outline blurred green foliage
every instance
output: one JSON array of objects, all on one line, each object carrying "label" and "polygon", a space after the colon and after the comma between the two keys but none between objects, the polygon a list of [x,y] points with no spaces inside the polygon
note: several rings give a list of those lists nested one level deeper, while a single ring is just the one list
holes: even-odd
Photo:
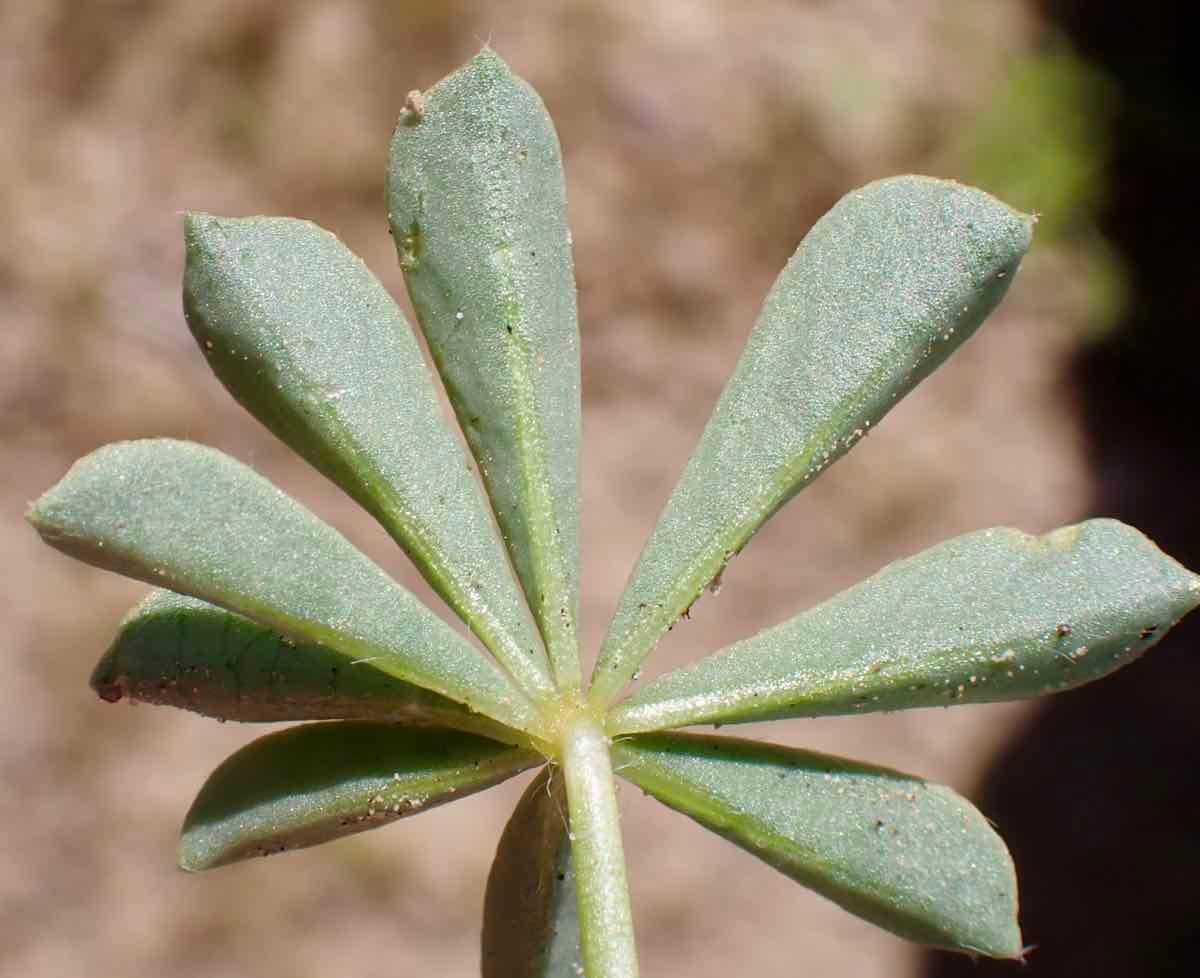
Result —
[{"label": "blurred green foliage", "polygon": [[1031,257],[1032,275],[1054,278],[1071,314],[1070,324],[1079,341],[1099,340],[1121,318],[1129,292],[1122,264],[1097,230],[1097,212],[1104,203],[1111,124],[1120,94],[1109,79],[1059,41],[1049,41],[1038,51],[1027,53],[1007,66],[1004,78],[964,121],[952,144],[951,154],[962,161],[969,180],[1039,215],[1038,238],[1045,251]]}]

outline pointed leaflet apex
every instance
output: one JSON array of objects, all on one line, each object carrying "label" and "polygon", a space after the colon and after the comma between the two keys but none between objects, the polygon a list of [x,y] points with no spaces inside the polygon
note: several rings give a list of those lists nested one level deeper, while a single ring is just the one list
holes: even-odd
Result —
[{"label": "pointed leaflet apex", "polygon": [[185,250],[190,251],[194,248],[201,248],[205,238],[213,229],[219,219],[213,215],[203,212],[188,211],[184,215],[184,228]]},{"label": "pointed leaflet apex", "polygon": [[485,43],[480,50],[470,61],[469,65],[481,73],[489,71],[499,76],[520,80],[508,64],[490,44]]},{"label": "pointed leaflet apex", "polygon": [[580,412],[579,352],[574,279],[565,214],[565,190],[558,141],[541,99],[487,48],[472,61],[421,95],[419,123],[398,125],[393,136],[388,173],[389,220],[408,288],[446,389],[490,495],[497,520],[544,639],[559,684],[570,689],[580,685],[576,625],[578,614],[578,463]]},{"label": "pointed leaflet apex", "polygon": [[983,192],[951,182],[910,176],[876,182],[847,195],[813,227],[775,283],[733,375],[624,592],[593,675],[592,702],[609,703],[666,630],[774,512],[858,441],[890,408],[969,337],[1004,295],[1030,240],[1030,220]]}]

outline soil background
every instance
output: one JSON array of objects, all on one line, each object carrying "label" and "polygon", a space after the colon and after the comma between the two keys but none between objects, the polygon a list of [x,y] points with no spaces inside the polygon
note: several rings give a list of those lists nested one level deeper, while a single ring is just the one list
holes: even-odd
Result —
[{"label": "soil background", "polygon": [[[767,288],[813,220],[853,186],[900,171],[926,172],[975,182],[1041,218],[1034,250],[990,323],[853,451],[773,520],[658,651],[646,678],[787,618],[899,557],[984,525],[1041,531],[1091,515],[1115,514],[1147,526],[1171,552],[1198,564],[1192,409],[1196,248],[1177,225],[1196,201],[1170,192],[1183,173],[1194,179],[1195,92],[1178,73],[1186,48],[1171,4],[1145,4],[1106,34],[1093,5],[986,0],[499,2],[72,0],[0,0],[0,526],[4,680],[0,692],[0,973],[26,977],[476,975],[483,882],[498,835],[525,778],[392,827],[312,850],[189,877],[173,867],[177,826],[204,777],[230,752],[262,731],[170,711],[101,703],[85,686],[91,666],[144,586],[73,563],[40,544],[20,515],[80,455],[110,440],[169,435],[212,444],[249,463],[335,525],[405,584],[447,613],[372,521],[244,414],[208,372],[180,314],[181,212],[301,215],[336,231],[408,307],[384,217],[382,184],[388,136],[407,91],[430,86],[488,41],[543,94],[563,141],[579,288],[584,368],[583,520],[585,648],[596,649],[621,588],[735,361]],[[747,727],[743,732],[917,772],[977,799],[1014,846],[1038,975],[1148,975],[1173,969],[1195,937],[1185,896],[1200,867],[1194,831],[1197,777],[1194,628],[1125,673],[1128,685],[1066,694],[1046,704],[1011,704]],[[644,975],[898,976],[957,968],[847,915],[629,787],[621,793]]]}]

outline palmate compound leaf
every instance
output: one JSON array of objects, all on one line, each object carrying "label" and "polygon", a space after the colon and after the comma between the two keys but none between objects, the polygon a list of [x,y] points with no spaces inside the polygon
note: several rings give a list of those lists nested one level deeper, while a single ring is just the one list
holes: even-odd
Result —
[{"label": "palmate compound leaf", "polygon": [[959,537],[892,565],[815,608],[693,664],[661,677],[613,710],[608,729],[619,734],[706,722],[728,723],[784,717],[828,715],[1016,699],[1052,692],[1092,681],[1137,658],[1200,602],[1200,579],[1166,555],[1139,532],[1114,520],[1097,519],[1035,537],[1010,529],[988,529]]},{"label": "palmate compound leaf", "polygon": [[398,679],[377,667],[377,661],[358,659],[319,644],[292,641],[277,631],[201,600],[158,588],[131,610],[119,626],[117,635],[93,672],[91,685],[106,702],[122,699],[178,707],[222,720],[264,722],[334,719],[366,719],[464,730],[509,743],[513,731],[452,700]]},{"label": "palmate compound leaf", "polygon": [[440,694],[518,730],[534,730],[537,719],[531,704],[494,665],[338,533],[251,469],[210,447],[165,439],[110,444],[77,461],[65,477],[35,503],[27,518],[48,543],[78,559],[212,602],[279,630],[293,640],[319,643],[357,660],[370,660],[380,671]]},{"label": "palmate compound leaf", "polygon": [[345,721],[299,725],[258,739],[232,755],[208,779],[185,818],[179,850],[179,863],[184,870],[203,870],[252,857],[315,845],[383,825],[490,787],[542,761],[541,755],[462,732],[418,729],[383,723]]},{"label": "palmate compound leaf", "polygon": [[571,844],[567,822],[567,803],[560,774],[548,766],[528,787],[505,828],[488,878],[482,935],[482,978],[581,978],[583,971]]},{"label": "palmate compound leaf", "polygon": [[487,504],[441,412],[430,375],[408,323],[384,287],[334,235],[308,222],[283,218],[226,219],[194,213],[185,220],[187,263],[184,279],[184,307],[191,330],[217,376],[243,406],[374,515],[413,560],[423,575],[527,692],[544,699],[554,691],[547,661],[488,512]]},{"label": "palmate compound leaf", "polygon": [[611,702],[664,632],[718,576],[765,520],[862,437],[891,407],[967,339],[1002,298],[1029,243],[1032,221],[985,193],[947,181],[908,176],[879,181],[848,194],[812,228],[774,284],[738,364],[624,591],[594,671],[591,698],[596,705]]},{"label": "palmate compound leaf", "polygon": [[900,773],[837,758],[752,741],[686,734],[649,734],[617,739],[612,748],[616,772],[642,789],[851,912],[909,940],[938,947],[1001,958],[1018,958],[1021,949],[1014,868],[1003,841],[971,804],[947,788]]},{"label": "palmate compound leaf", "polygon": [[456,413],[489,492],[498,521],[562,687],[576,688],[580,681],[576,623],[578,616],[578,460],[580,433],[580,370],[575,288],[567,225],[561,153],[553,126],[539,97],[490,48],[422,95],[414,94],[393,135],[387,180],[389,222],[413,304]]}]

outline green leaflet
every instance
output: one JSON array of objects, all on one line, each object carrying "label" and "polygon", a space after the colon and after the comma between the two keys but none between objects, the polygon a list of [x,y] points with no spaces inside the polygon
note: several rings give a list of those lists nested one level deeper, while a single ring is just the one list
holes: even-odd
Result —
[{"label": "green leaflet", "polygon": [[608,704],[639,666],[661,635],[718,575],[768,517],[845,452],[902,397],[967,339],[1002,298],[1030,241],[1031,221],[983,192],[950,182],[909,176],[875,182],[846,196],[811,229],[773,286],[737,366],[626,587],[593,675],[592,702]]},{"label": "green leaflet", "polygon": [[490,787],[540,762],[540,756],[465,733],[442,730],[419,730],[392,724],[346,721],[302,725],[260,738],[232,755],[209,777],[186,816],[179,848],[179,865],[187,871],[205,870],[251,857],[311,846],[386,824]]},{"label": "green leaflet", "polygon": [[567,827],[567,806],[561,776],[547,768],[529,785],[505,828],[487,881],[482,938],[482,978],[579,978],[583,974],[570,839]]},{"label": "green leaflet", "polygon": [[1002,840],[973,806],[949,789],[892,771],[789,748],[727,738],[680,734],[638,735],[613,743],[613,760],[617,772],[650,794],[853,913],[910,940],[939,947],[1003,958],[1019,958],[1021,943],[1016,916],[1016,883],[1013,865]]},{"label": "green leaflet", "polygon": [[410,295],[458,418],[492,500],[494,510],[562,687],[577,688],[580,680],[575,624],[578,617],[578,459],[580,432],[580,374],[574,279],[565,214],[565,192],[558,139],[539,96],[486,47],[476,58],[419,97],[414,94],[393,135],[387,185],[389,220]]},{"label": "green leaflet", "polygon": [[158,439],[107,445],[75,463],[66,476],[34,505],[27,518],[49,544],[80,560],[216,603],[276,629],[291,638],[324,645],[355,659],[371,659],[380,671],[448,697],[511,727],[527,731],[537,727],[532,707],[497,668],[334,530],[249,468],[215,450],[186,442]]},{"label": "green leaflet", "polygon": [[1200,579],[1164,554],[1139,532],[1114,520],[1097,519],[1035,537],[1010,529],[983,530],[959,537],[887,567],[874,576],[805,613],[680,670],[664,675],[612,711],[610,731],[622,733],[706,722],[737,722],[799,716],[814,716],[1017,699],[1077,686],[1101,677],[1137,658],[1200,602]]},{"label": "green leaflet", "polygon": [[513,731],[442,696],[394,678],[371,661],[360,661],[322,645],[294,642],[274,630],[206,602],[157,588],[127,614],[112,644],[94,670],[90,684],[106,702],[122,699],[178,707],[223,720],[262,722],[357,718],[466,730],[506,742],[513,742]]},{"label": "green leaflet", "polygon": [[187,265],[184,280],[184,307],[191,330],[217,376],[243,406],[374,515],[411,558],[428,581],[525,689],[544,700],[553,690],[548,664],[467,460],[442,415],[430,375],[413,334],[396,304],[362,262],[331,234],[309,222],[283,218],[226,219],[193,213],[186,220]]}]

